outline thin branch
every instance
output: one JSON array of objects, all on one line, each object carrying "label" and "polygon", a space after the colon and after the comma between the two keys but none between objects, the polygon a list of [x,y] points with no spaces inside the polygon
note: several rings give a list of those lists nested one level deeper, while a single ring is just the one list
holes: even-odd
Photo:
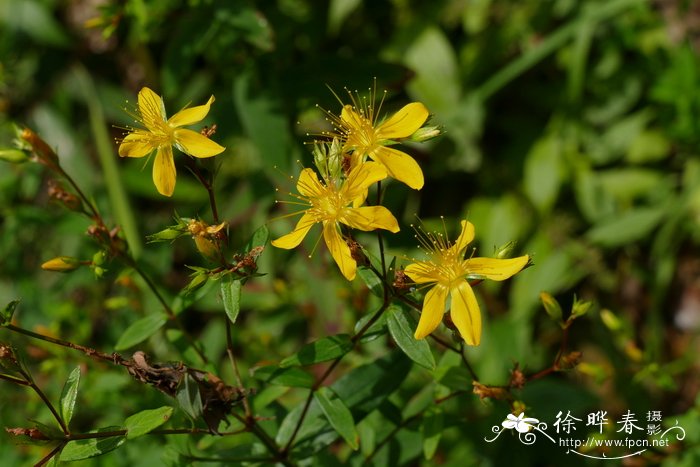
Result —
[{"label": "thin branch", "polygon": [[60,453],[67,443],[67,441],[59,444],[50,452],[40,460],[36,463],[34,467],[40,467],[44,465],[49,462],[52,458]]},{"label": "thin branch", "polygon": [[[236,381],[237,386],[241,388],[243,387],[242,381],[234,353],[232,333],[232,324],[228,318],[225,318],[226,322],[227,355],[228,355]],[[247,395],[244,390],[242,397],[243,397],[243,403],[246,419],[252,419],[252,414]]]}]

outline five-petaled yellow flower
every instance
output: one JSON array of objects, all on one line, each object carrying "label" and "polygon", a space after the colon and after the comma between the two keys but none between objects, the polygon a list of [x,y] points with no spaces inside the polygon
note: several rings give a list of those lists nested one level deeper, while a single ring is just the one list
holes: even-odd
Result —
[{"label": "five-petaled yellow flower", "polygon": [[344,224],[352,228],[367,231],[381,228],[395,233],[399,231],[398,223],[389,210],[382,206],[357,206],[363,202],[369,186],[387,177],[387,172],[381,165],[373,162],[367,162],[353,168],[344,181],[326,180],[322,183],[314,171],[309,168],[302,170],[297,183],[298,198],[310,206],[302,211],[303,215],[292,232],[273,241],[271,245],[285,249],[291,249],[297,247],[315,223],[321,223],[323,227],[323,237],[327,246],[345,278],[354,280],[357,266],[350,249],[340,231],[340,224]]},{"label": "five-petaled yellow flower", "polygon": [[422,339],[431,333],[442,321],[448,297],[451,297],[450,311],[452,320],[465,342],[470,345],[479,345],[481,334],[481,317],[478,303],[468,280],[487,279],[501,281],[509,278],[523,269],[531,259],[528,255],[510,259],[477,258],[465,257],[467,247],[474,237],[474,225],[463,219],[461,233],[455,243],[451,245],[444,237],[428,234],[419,236],[431,259],[425,261],[417,261],[407,266],[404,272],[417,284],[434,284],[425,296],[422,312],[415,334],[415,339]]},{"label": "five-petaled yellow flower", "polygon": [[405,106],[388,119],[378,124],[372,107],[361,108],[351,105],[345,105],[339,118],[335,119],[338,126],[339,136],[344,143],[343,151],[353,151],[353,166],[359,164],[367,157],[382,164],[385,168],[389,176],[404,183],[414,189],[421,189],[425,183],[421,168],[414,159],[404,152],[388,147],[397,141],[412,136],[425,122],[430,114],[427,109],[421,102],[414,102]]},{"label": "five-petaled yellow flower", "polygon": [[198,132],[180,127],[194,124],[205,118],[215,97],[211,96],[206,104],[184,109],[167,119],[162,98],[149,88],[144,86],[139,93],[138,98],[137,121],[146,128],[129,128],[129,133],[121,142],[118,152],[121,157],[142,157],[150,154],[156,149],[156,154],[153,169],[153,180],[158,192],[166,196],[172,196],[177,178],[172,149],[173,145],[183,152],[191,156],[200,158],[213,157],[226,149]]}]

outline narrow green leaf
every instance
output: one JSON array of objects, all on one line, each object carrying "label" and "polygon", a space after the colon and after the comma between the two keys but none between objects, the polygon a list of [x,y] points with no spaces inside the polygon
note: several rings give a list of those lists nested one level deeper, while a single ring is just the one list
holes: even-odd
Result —
[{"label": "narrow green leaf", "polygon": [[125,350],[146,340],[162,328],[167,321],[167,316],[161,312],[156,314],[152,314],[133,323],[125,330],[115,346],[115,350],[120,351]]},{"label": "narrow green leaf", "polygon": [[284,386],[310,388],[314,385],[315,380],[312,376],[301,369],[297,367],[282,368],[272,365],[256,368],[253,372],[253,377],[259,380],[272,384]]},{"label": "narrow green leaf", "polygon": [[614,217],[608,221],[601,223],[595,226],[586,233],[586,236],[591,242],[605,246],[612,247],[631,243],[647,237],[652,230],[659,224],[668,211],[665,207],[650,207],[643,208],[641,207]]},{"label": "narrow green leaf", "polygon": [[20,300],[11,300],[0,312],[0,326],[4,326],[11,323],[14,313],[18,304],[19,304]]},{"label": "narrow green leaf", "polygon": [[203,408],[198,383],[188,374],[187,374],[177,391],[176,398],[183,411],[193,420],[197,420],[203,413]]},{"label": "narrow green leaf", "polygon": [[[109,437],[85,439],[70,441],[61,452],[60,461],[67,462],[81,460],[99,456],[115,449],[122,445],[126,439],[123,435]],[[91,431],[88,433],[102,433],[115,432],[122,429],[119,427],[106,427]]]},{"label": "narrow green leaf", "polygon": [[355,451],[359,448],[359,439],[354,420],[350,411],[343,402],[329,387],[322,387],[314,393],[314,397],[319,404],[322,411],[332,426]]},{"label": "narrow green leaf", "polygon": [[283,368],[301,365],[309,365],[334,359],[343,355],[352,349],[352,343],[349,335],[345,334],[337,334],[339,335],[325,337],[311,343],[305,345],[295,354],[284,359],[279,366]]},{"label": "narrow green leaf", "polygon": [[438,447],[443,429],[443,414],[439,406],[432,406],[427,410],[422,420],[421,428],[420,428],[423,439],[423,453],[426,460],[432,459]]},{"label": "narrow green leaf", "polygon": [[236,324],[235,323],[240,310],[241,289],[242,285],[240,280],[234,278],[230,274],[225,276],[224,276],[221,282],[221,291],[225,312],[232,324]]},{"label": "narrow green leaf", "polygon": [[155,409],[144,410],[127,418],[124,423],[124,426],[127,430],[126,439],[132,439],[141,436],[153,430],[168,421],[173,411],[173,408],[169,406],[166,406]]},{"label": "narrow green leaf", "polygon": [[364,266],[357,267],[357,273],[373,294],[379,297],[383,297],[383,287],[382,282],[373,271],[369,268]]},{"label": "narrow green leaf", "polygon": [[387,310],[388,318],[388,325],[389,331],[399,348],[412,360],[419,365],[431,370],[435,369],[435,361],[427,341],[422,339],[420,340],[415,339],[414,334],[417,324],[410,313],[397,306],[392,306]]},{"label": "narrow green leaf", "polygon": [[68,426],[72,417],[77,396],[79,383],[81,374],[80,367],[76,367],[69,375],[63,388],[60,399],[59,411],[61,417],[67,426]]}]

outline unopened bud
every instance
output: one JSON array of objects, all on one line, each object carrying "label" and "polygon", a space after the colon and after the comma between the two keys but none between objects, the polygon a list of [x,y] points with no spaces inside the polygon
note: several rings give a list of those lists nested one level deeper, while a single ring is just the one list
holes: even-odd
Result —
[{"label": "unopened bud", "polygon": [[514,241],[510,241],[500,247],[496,248],[495,247],[494,256],[499,259],[507,259],[511,257],[517,243]]},{"label": "unopened bud", "polygon": [[34,154],[39,162],[54,170],[58,170],[60,166],[58,157],[54,150],[41,138],[38,135],[28,128],[24,128],[20,134],[20,138],[30,144]]},{"label": "unopened bud", "polygon": [[334,138],[332,142],[322,141],[324,142],[315,142],[313,151],[314,163],[324,179],[329,180],[339,179],[342,167],[343,159],[341,151],[342,147],[338,139]]},{"label": "unopened bud", "polygon": [[593,302],[589,301],[580,301],[576,298],[572,307],[572,311],[571,318],[577,318],[583,316],[592,308]]},{"label": "unopened bud", "polygon": [[562,323],[562,310],[560,305],[556,299],[553,296],[546,292],[540,292],[540,299],[549,317],[556,322],[560,324]]},{"label": "unopened bud", "polygon": [[18,149],[4,149],[0,151],[0,160],[11,163],[20,163],[25,162],[30,159],[25,152]]},{"label": "unopened bud", "polygon": [[419,129],[410,137],[410,141],[420,142],[424,142],[434,138],[441,135],[442,133],[439,126],[427,126]]},{"label": "unopened bud", "polygon": [[41,266],[41,268],[48,271],[61,272],[69,272],[75,270],[81,266],[80,260],[71,257],[65,256],[59,256],[45,262]]}]

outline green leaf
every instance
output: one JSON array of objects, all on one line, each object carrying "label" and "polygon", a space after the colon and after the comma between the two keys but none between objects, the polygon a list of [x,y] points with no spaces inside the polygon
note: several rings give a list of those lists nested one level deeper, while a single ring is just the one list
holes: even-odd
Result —
[{"label": "green leaf", "polygon": [[203,413],[203,408],[201,399],[199,386],[195,380],[188,374],[187,374],[181,383],[176,394],[176,398],[183,411],[193,420],[197,420]]},{"label": "green leaf", "polygon": [[72,371],[68,377],[61,393],[59,409],[60,415],[67,427],[68,426],[72,417],[77,396],[79,383],[81,374],[79,365]]},{"label": "green leaf", "polygon": [[11,324],[12,319],[17,306],[21,300],[11,300],[0,312],[0,326],[4,326],[10,324]]},{"label": "green leaf", "polygon": [[[84,439],[71,441],[67,443],[60,456],[60,460],[64,462],[74,461],[86,459],[102,455],[115,449],[122,445],[126,439],[123,435],[109,437]],[[88,433],[99,433],[114,432],[122,429],[119,427],[106,427],[91,431]]]},{"label": "green leaf", "polygon": [[314,397],[319,404],[322,411],[332,426],[355,451],[359,448],[359,437],[356,429],[354,420],[350,411],[343,402],[329,387],[322,387],[314,393]]},{"label": "green leaf", "polygon": [[126,439],[132,439],[141,436],[153,430],[168,421],[173,411],[173,407],[167,406],[166,406],[155,409],[144,410],[127,418],[124,423],[124,426],[127,430]]},{"label": "green leaf", "polygon": [[563,174],[561,159],[562,143],[556,133],[544,137],[534,144],[527,156],[525,166],[524,190],[530,199],[540,212],[549,212],[556,200],[562,180]]},{"label": "green leaf", "polygon": [[[382,313],[380,317],[366,330],[360,339],[361,343],[369,342],[386,334],[387,332],[387,313]],[[355,334],[359,333],[372,318],[375,314],[371,313],[363,316],[356,324],[354,328]]]},{"label": "green leaf", "polygon": [[313,377],[298,367],[280,368],[274,365],[256,368],[253,372],[253,377],[259,380],[272,384],[284,386],[309,388],[313,387],[315,381]]},{"label": "green leaf", "polygon": [[422,421],[421,428],[420,428],[423,439],[423,453],[426,460],[432,459],[438,447],[443,429],[443,413],[439,406],[432,406],[427,409]]},{"label": "green leaf", "polygon": [[652,230],[657,226],[668,210],[660,206],[652,208],[638,208],[620,215],[608,221],[595,226],[586,233],[586,237],[592,242],[608,247],[612,247],[626,244],[640,240],[647,237]]},{"label": "green leaf", "polygon": [[435,361],[429,345],[426,340],[422,339],[421,340],[415,339],[414,334],[417,324],[412,315],[400,307],[392,305],[387,311],[388,317],[388,325],[389,331],[399,348],[412,360],[419,365],[431,370],[435,369]]},{"label": "green leaf", "polygon": [[325,337],[311,343],[305,345],[295,354],[284,359],[280,364],[281,368],[300,365],[309,365],[335,359],[345,354],[351,350],[353,345],[349,335],[345,334],[337,334],[339,335]]},{"label": "green leaf", "polygon": [[264,224],[256,230],[252,235],[246,246],[246,251],[250,251],[254,248],[259,247],[264,247],[267,243],[269,239],[269,230],[266,224]]},{"label": "green leaf", "polygon": [[357,267],[357,273],[373,294],[381,298],[382,298],[384,293],[382,281],[378,277],[370,268],[363,266]]},{"label": "green leaf", "polygon": [[238,315],[240,311],[241,289],[242,287],[241,280],[233,278],[230,274],[225,276],[224,276],[221,282],[221,291],[225,312],[232,324],[235,324]]},{"label": "green leaf", "polygon": [[115,346],[115,350],[120,351],[125,350],[146,340],[162,328],[167,321],[167,316],[162,313],[157,313],[145,317],[131,324],[124,332]]}]

